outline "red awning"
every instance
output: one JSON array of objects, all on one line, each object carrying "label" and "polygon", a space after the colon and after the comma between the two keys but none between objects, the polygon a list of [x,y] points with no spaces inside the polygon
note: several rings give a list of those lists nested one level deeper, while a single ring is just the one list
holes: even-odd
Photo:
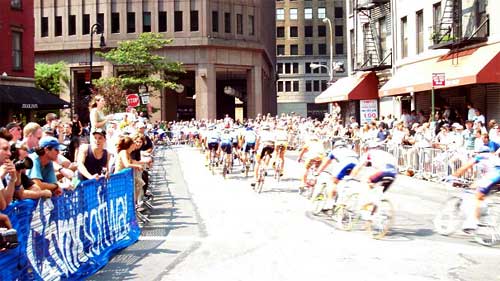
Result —
[{"label": "red awning", "polygon": [[339,79],[331,85],[324,91],[320,95],[315,98],[315,103],[325,103],[351,100],[378,99],[378,78],[374,72],[359,72],[355,75]]},{"label": "red awning", "polygon": [[445,73],[445,86],[441,88],[453,87],[474,84],[500,83],[500,43],[497,43],[467,50],[428,59],[403,66],[397,70],[395,75],[379,90],[379,97],[396,95],[413,92],[418,92],[432,89],[432,73]]}]

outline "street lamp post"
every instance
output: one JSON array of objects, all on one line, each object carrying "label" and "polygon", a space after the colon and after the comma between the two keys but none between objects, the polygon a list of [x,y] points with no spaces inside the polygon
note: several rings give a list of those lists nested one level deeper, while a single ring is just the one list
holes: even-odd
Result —
[{"label": "street lamp post", "polygon": [[96,34],[101,34],[100,41],[100,45],[99,43],[100,48],[106,47],[104,35],[104,31],[102,25],[98,23],[96,23],[91,26],[90,39],[90,62],[89,60],[90,68],[90,69],[89,89],[92,89],[92,81],[93,61],[93,35]]},{"label": "street lamp post", "polygon": [[330,74],[330,83],[334,82],[333,81],[334,68],[333,61],[333,35],[332,24],[331,20],[327,17],[326,17],[322,19],[323,23],[328,23],[330,35],[330,59],[329,63],[330,63],[329,67],[330,71],[329,76]]}]

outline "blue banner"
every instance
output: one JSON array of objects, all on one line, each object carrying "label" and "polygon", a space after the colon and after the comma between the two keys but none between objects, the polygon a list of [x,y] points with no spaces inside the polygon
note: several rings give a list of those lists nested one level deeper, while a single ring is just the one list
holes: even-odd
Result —
[{"label": "blue banner", "polygon": [[18,232],[20,245],[15,249],[0,252],[0,280],[80,280],[90,276],[107,264],[108,260],[118,251],[136,242],[140,234],[140,229],[136,220],[134,204],[134,178],[132,169],[127,169],[111,176],[108,181],[103,178],[98,181],[90,180],[80,183],[75,190],[65,190],[63,195],[49,199],[14,201],[3,213],[9,216],[13,226]]}]

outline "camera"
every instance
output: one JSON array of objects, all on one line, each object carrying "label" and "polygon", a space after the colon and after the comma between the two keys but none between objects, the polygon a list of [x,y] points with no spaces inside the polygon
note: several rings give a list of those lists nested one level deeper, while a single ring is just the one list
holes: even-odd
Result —
[{"label": "camera", "polygon": [[16,146],[16,144],[12,144],[10,148],[11,152],[11,156],[10,159],[14,162],[15,168],[18,172],[19,171],[23,169],[31,169],[33,166],[33,162],[31,158],[27,157],[21,160],[19,158],[19,147]]},{"label": "camera", "polygon": [[0,248],[9,249],[13,249],[17,247],[19,243],[18,240],[17,230],[13,229],[0,228]]}]

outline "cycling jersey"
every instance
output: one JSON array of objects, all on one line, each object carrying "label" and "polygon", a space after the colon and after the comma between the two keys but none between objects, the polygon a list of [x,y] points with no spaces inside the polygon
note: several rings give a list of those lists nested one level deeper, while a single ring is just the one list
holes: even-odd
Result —
[{"label": "cycling jersey", "polygon": [[214,130],[207,132],[207,142],[210,143],[218,143],[220,141],[220,137],[218,132]]},{"label": "cycling jersey", "polygon": [[232,144],[232,141],[233,139],[230,133],[228,131],[227,133],[223,133],[220,138],[221,142],[221,144]]},{"label": "cycling jersey", "polygon": [[474,158],[474,162],[479,165],[479,169],[483,174],[477,182],[477,190],[483,194],[487,194],[491,191],[492,187],[500,182],[500,158],[495,155],[488,153],[479,153]]},{"label": "cycling jersey", "polygon": [[255,132],[251,130],[247,131],[245,131],[243,135],[246,143],[251,143],[255,144],[257,136]]}]

